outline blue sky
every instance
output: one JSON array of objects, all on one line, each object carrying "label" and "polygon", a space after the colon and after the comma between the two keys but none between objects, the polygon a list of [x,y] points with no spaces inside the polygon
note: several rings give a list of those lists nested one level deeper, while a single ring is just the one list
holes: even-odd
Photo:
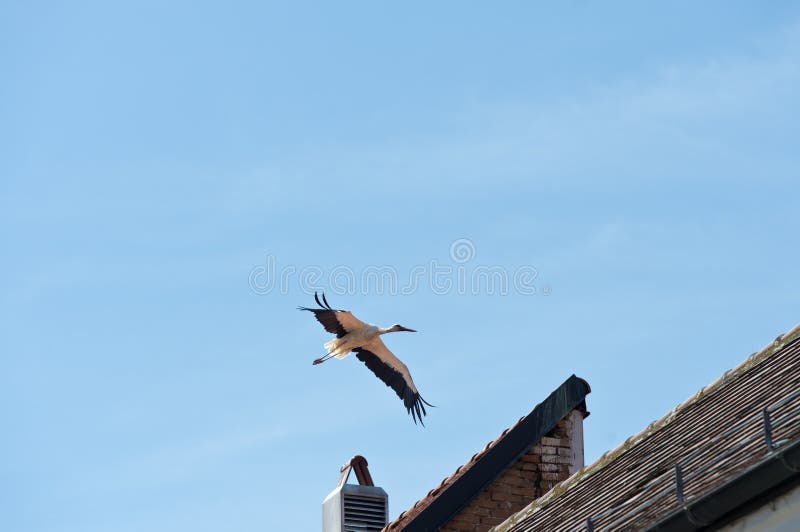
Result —
[{"label": "blue sky", "polygon": [[[29,531],[242,531],[319,529],[321,501],[335,485],[339,466],[355,453],[366,455],[376,483],[387,489],[394,518],[574,373],[592,384],[585,432],[589,463],[798,322],[796,196],[800,99],[800,9],[792,2],[561,3],[557,6],[517,2],[482,7],[461,2],[382,4],[368,2],[274,5],[263,2],[8,2],[0,4],[0,202],[2,274],[0,328],[0,529]],[[421,332],[389,336],[386,343],[408,364],[423,395],[434,405],[424,429],[413,424],[396,397],[355,359],[312,367],[329,335],[295,306],[310,304],[313,286],[328,290],[331,302],[377,324],[402,323]],[[363,282],[363,273],[378,266],[406,281],[417,268],[429,275],[434,262],[455,276],[490,266],[502,276],[535,269],[532,295],[512,285],[504,296],[481,285],[440,291],[425,280],[402,294]],[[264,285],[268,261],[279,272],[322,272],[316,283],[293,274],[285,287]],[[459,263],[450,248],[458,240],[470,254]],[[338,283],[349,275],[356,281],[349,291]]]}]

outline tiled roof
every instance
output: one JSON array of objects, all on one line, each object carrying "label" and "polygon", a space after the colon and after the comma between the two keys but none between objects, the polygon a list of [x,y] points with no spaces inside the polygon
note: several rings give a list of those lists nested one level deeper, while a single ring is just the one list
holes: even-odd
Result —
[{"label": "tiled roof", "polygon": [[536,406],[528,415],[524,416],[513,426],[505,430],[494,440],[489,442],[486,446],[424,497],[386,526],[383,531],[414,530],[429,530],[437,528],[467,503],[532,445],[537,442],[573,410],[577,409],[587,415],[585,399],[591,388],[584,380],[572,375],[544,401]]},{"label": "tiled roof", "polygon": [[[636,435],[557,486],[494,529],[499,532],[538,530],[558,531],[565,530],[641,530],[665,522],[694,501],[702,500],[777,455],[768,448],[765,434],[764,412],[768,414],[775,448],[794,448],[800,438],[800,325],[755,354]],[[678,491],[684,496],[682,505],[678,500]]]}]

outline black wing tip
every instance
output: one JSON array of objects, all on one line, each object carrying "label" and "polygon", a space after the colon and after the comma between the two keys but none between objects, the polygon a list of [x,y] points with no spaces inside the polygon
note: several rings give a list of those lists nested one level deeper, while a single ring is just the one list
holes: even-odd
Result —
[{"label": "black wing tip", "polygon": [[[306,307],[298,307],[298,309],[302,310],[317,311],[324,310],[336,312],[340,312],[341,310],[333,309],[328,302],[324,293],[315,291],[314,294],[314,298],[319,308],[317,309],[313,309]],[[322,299],[320,301],[320,294]]]},{"label": "black wing tip", "polygon": [[[429,403],[425,400],[423,399],[421,395],[418,394],[418,397],[421,402],[430,407],[435,408],[436,408],[436,406]],[[423,409],[424,411],[424,408]]]},{"label": "black wing tip", "polygon": [[407,410],[410,415],[411,415],[415,425],[419,424],[423,427],[425,427],[422,416],[419,412],[418,407],[408,407]]},{"label": "black wing tip", "polygon": [[407,412],[411,415],[416,426],[418,421],[421,426],[425,427],[423,417],[427,415],[424,404],[429,406],[433,406],[426,402],[417,392],[409,396],[406,405]]}]

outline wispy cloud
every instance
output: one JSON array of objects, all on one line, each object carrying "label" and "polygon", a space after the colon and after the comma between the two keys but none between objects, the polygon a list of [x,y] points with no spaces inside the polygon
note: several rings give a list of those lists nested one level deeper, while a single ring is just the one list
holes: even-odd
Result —
[{"label": "wispy cloud", "polygon": [[425,184],[427,191],[438,186],[449,192],[453,183],[493,186],[499,181],[547,182],[566,179],[589,184],[601,175],[622,179],[682,178],[688,165],[715,166],[726,156],[736,163],[725,167],[731,173],[703,173],[705,179],[730,176],[748,155],[733,136],[770,128],[770,116],[797,106],[796,92],[800,83],[800,24],[788,24],[782,32],[754,45],[754,52],[702,58],[693,63],[658,65],[634,78],[615,80],[554,103],[485,101],[463,117],[467,133],[455,132],[450,136],[377,145],[370,149],[360,145],[356,151],[340,146],[322,150],[319,158],[346,180],[378,174],[398,175],[407,183]]}]

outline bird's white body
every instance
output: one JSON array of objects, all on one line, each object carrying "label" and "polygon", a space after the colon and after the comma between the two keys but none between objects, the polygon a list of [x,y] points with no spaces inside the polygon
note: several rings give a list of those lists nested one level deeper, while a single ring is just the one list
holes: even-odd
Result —
[{"label": "bird's white body", "polygon": [[344,359],[354,348],[363,347],[379,337],[381,328],[370,324],[364,324],[364,325],[349,332],[342,338],[337,338],[325,343],[324,346],[328,354],[333,356],[338,359]]},{"label": "bird's white body", "polygon": [[[393,332],[393,328],[384,328],[362,322],[362,326],[353,329],[341,338],[337,338],[325,343],[324,346],[329,356],[342,360],[357,348],[363,348],[374,353],[384,362],[407,378],[408,385],[415,393],[417,391],[406,365],[395,356],[385,345],[380,338],[382,334]],[[340,314],[350,314],[353,320],[360,321],[347,311]],[[346,321],[347,317],[340,320]]]}]

